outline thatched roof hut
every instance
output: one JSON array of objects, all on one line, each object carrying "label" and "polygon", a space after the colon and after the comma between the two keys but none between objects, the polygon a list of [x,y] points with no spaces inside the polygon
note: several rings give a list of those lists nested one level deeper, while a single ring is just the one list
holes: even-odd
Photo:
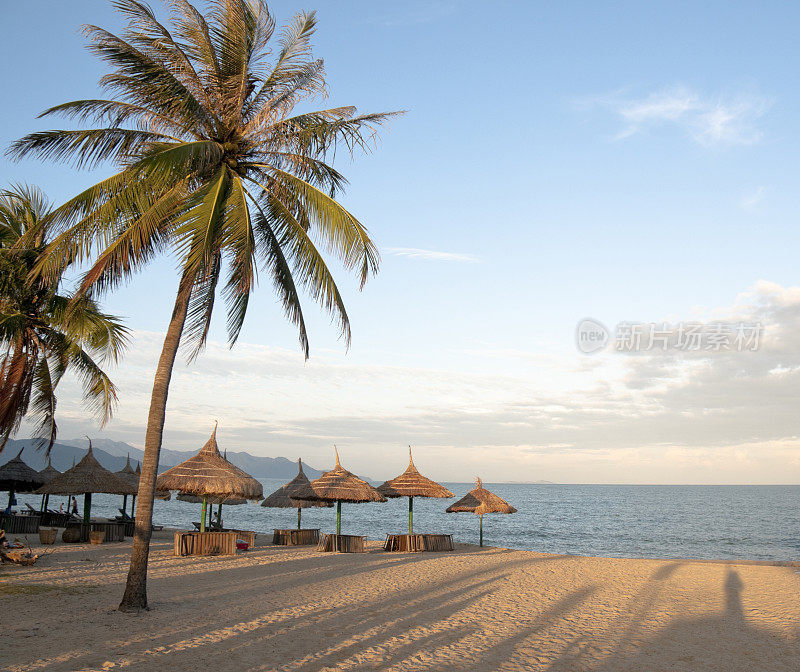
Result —
[{"label": "thatched roof hut", "polygon": [[512,514],[517,512],[517,509],[508,504],[508,502],[491,492],[483,488],[482,481],[478,478],[475,488],[462,498],[447,508],[446,513],[461,512],[469,512],[478,515],[482,515],[488,513],[497,513]]},{"label": "thatched roof hut", "polygon": [[114,473],[126,481],[136,486],[138,491],[139,476],[133,469],[130,462],[129,454],[126,460],[126,465],[120,470]]},{"label": "thatched roof hut", "polygon": [[0,467],[0,489],[12,492],[31,492],[43,485],[46,481],[39,472],[31,468],[22,460],[21,455],[24,449],[21,449],[16,457]]},{"label": "thatched roof hut", "polygon": [[487,513],[495,513],[512,514],[518,511],[503,499],[491,492],[483,488],[482,482],[479,477],[476,483],[476,487],[461,499],[456,502],[446,509],[446,513],[461,512],[468,512],[476,514],[480,517],[480,546],[483,546],[483,515]]},{"label": "thatched roof hut", "polygon": [[177,490],[184,493],[207,497],[254,499],[260,499],[263,495],[262,484],[228,461],[220,454],[216,439],[216,424],[209,439],[199,452],[194,456],[158,476],[156,483],[156,490]]},{"label": "thatched roof hut", "polygon": [[309,480],[303,470],[301,459],[298,459],[298,473],[292,480],[285,484],[265,498],[261,505],[262,507],[281,508],[297,508],[297,530],[301,529],[302,509],[313,507],[333,507],[333,502],[314,499],[297,499],[298,496],[305,496],[314,497],[314,493]]},{"label": "thatched roof hut", "polygon": [[[303,471],[302,462],[298,458],[298,475],[265,498],[260,505],[264,507],[281,508],[294,508],[327,507],[332,506],[331,502],[315,499],[315,494],[308,478]],[[308,499],[298,499],[298,497],[308,497]]]},{"label": "thatched roof hut", "polygon": [[311,492],[304,492],[295,495],[295,499],[318,501],[337,502],[337,535],[341,534],[341,502],[351,503],[386,502],[386,498],[378,492],[375,488],[342,467],[339,461],[338,450],[335,446],[336,465],[333,470],[326,472],[319,478],[311,482]]},{"label": "thatched roof hut", "polygon": [[50,457],[48,456],[47,466],[38,473],[44,479],[44,483],[48,483],[55,478],[63,473],[52,467]]},{"label": "thatched roof hut", "polygon": [[320,501],[356,503],[375,502],[385,502],[386,498],[378,492],[375,488],[342,467],[339,460],[338,449],[335,448],[336,465],[333,470],[326,472],[319,478],[311,482],[311,493],[300,493],[295,495],[295,499],[307,499]]},{"label": "thatched roof hut", "polygon": [[411,448],[409,445],[409,467],[399,476],[378,486],[377,491],[387,498],[408,497],[409,501],[409,534],[413,534],[413,497],[447,498],[454,497],[453,493],[443,486],[421,475],[414,465]]},{"label": "thatched roof hut", "polygon": [[92,453],[91,441],[87,453],[77,464],[62,474],[55,477],[48,483],[42,486],[37,492],[41,494],[66,495],[74,495],[90,493],[124,494],[135,494],[137,489],[134,485],[101,466]]},{"label": "thatched roof hut", "polygon": [[411,449],[409,446],[409,464],[406,470],[399,476],[380,485],[376,490],[387,498],[408,497],[450,498],[455,496],[452,492],[443,486],[420,474],[413,462]]}]

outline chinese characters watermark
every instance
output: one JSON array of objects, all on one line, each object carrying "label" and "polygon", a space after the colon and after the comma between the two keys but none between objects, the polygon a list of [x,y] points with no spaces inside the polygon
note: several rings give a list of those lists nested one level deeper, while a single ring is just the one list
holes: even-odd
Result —
[{"label": "chinese characters watermark", "polygon": [[607,328],[597,320],[587,318],[578,323],[576,331],[576,345],[581,352],[588,354],[604,349],[610,344],[615,351],[626,353],[679,351],[686,352],[757,351],[764,331],[761,323],[740,322],[736,323],[722,322],[680,322],[675,324],[663,323],[622,322],[616,325],[613,337]]}]

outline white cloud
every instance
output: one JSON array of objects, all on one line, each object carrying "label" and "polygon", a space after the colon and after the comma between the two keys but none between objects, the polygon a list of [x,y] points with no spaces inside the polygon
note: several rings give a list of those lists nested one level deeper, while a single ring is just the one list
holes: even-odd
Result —
[{"label": "white cloud", "polygon": [[742,93],[731,96],[705,96],[686,87],[673,87],[638,97],[626,97],[618,93],[582,100],[582,107],[600,107],[606,109],[623,122],[623,128],[613,135],[614,140],[621,140],[639,134],[671,126],[679,128],[694,141],[705,146],[742,145],[753,144],[761,139],[762,133],[756,124],[769,107],[769,102],[761,96]]},{"label": "white cloud", "polygon": [[387,247],[383,249],[389,254],[395,256],[431,261],[459,262],[464,263],[476,263],[480,260],[478,256],[472,254],[429,250],[417,248],[397,247]]},{"label": "white cloud", "polygon": [[739,203],[740,207],[744,210],[752,213],[757,211],[766,194],[766,190],[764,186],[759,186],[745,194],[741,199]]},{"label": "white cloud", "polygon": [[[404,446],[414,444],[419,463],[432,478],[469,481],[477,472],[489,480],[549,480],[565,482],[738,483],[800,482],[800,423],[797,412],[800,383],[800,289],[760,280],[731,305],[710,310],[691,319],[759,321],[764,327],[759,350],[750,352],[686,353],[675,351],[629,356],[610,351],[588,356],[578,353],[571,340],[560,349],[539,344],[529,353],[499,345],[459,350],[460,364],[453,369],[357,363],[352,356],[325,354],[306,362],[294,351],[240,342],[233,350],[214,342],[192,367],[179,362],[172,378],[164,446],[175,449],[192,450],[203,444],[214,419],[219,419],[221,446],[263,455],[304,456],[312,466],[329,466],[332,443],[337,442],[351,470],[377,478],[389,478],[405,468]],[[154,369],[161,346],[160,334],[135,332],[135,345],[114,377],[122,392],[119,412],[104,434],[141,447]],[[79,388],[74,380],[64,380],[59,391],[59,420],[62,438],[98,433],[81,408]]]}]

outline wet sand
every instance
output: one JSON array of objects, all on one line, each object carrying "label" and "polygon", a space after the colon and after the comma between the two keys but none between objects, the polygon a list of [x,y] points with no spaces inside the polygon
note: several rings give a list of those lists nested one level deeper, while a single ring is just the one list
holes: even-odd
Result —
[{"label": "wet sand", "polygon": [[329,670],[454,671],[530,670],[601,671],[647,670],[800,671],[800,562],[783,564],[589,558],[459,545],[454,553],[387,554],[371,541],[368,554],[324,554],[307,547],[272,547],[260,535],[255,549],[231,558],[175,558],[169,531],[156,534],[151,555],[149,586],[150,612],[133,615],[116,612],[128,566],[130,544],[56,545],[53,552],[31,568],[2,566],[0,575],[0,670],[17,672],[76,670],[245,670],[303,672]]}]

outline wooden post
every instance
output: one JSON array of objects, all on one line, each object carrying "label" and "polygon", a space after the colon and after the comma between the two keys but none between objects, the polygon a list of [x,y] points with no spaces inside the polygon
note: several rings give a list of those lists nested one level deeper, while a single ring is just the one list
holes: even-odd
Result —
[{"label": "wooden post", "polygon": [[341,500],[337,500],[337,535],[341,535]]},{"label": "wooden post", "polygon": [[46,506],[46,499],[47,495],[42,495],[41,499],[40,512],[40,513],[44,513]]},{"label": "wooden post", "polygon": [[84,494],[84,523],[88,524],[90,522],[91,506],[91,501],[92,493],[88,492]]},{"label": "wooden post", "polygon": [[207,505],[205,496],[204,495],[202,503],[201,524],[200,529],[201,533],[205,532],[206,522],[206,515]]},{"label": "wooden post", "polygon": [[480,537],[479,546],[482,547],[483,545],[483,514],[479,515],[480,521]]},{"label": "wooden post", "polygon": [[413,496],[409,496],[409,535],[413,535]]},{"label": "wooden post", "polygon": [[131,517],[135,519],[135,506],[137,495],[133,495],[132,498],[131,513]]},{"label": "wooden post", "polygon": [[123,498],[123,508],[122,506],[123,512],[125,512],[127,511],[127,499],[128,495],[124,493]]},{"label": "wooden post", "polygon": [[221,510],[222,512],[222,501],[220,501],[218,505],[217,517],[218,521],[218,526],[220,530],[224,527],[222,517]]},{"label": "wooden post", "polygon": [[8,509],[9,514],[10,514],[12,505],[13,505],[15,492],[13,488],[9,490]]},{"label": "wooden post", "polygon": [[301,516],[302,508],[298,506],[297,525],[297,529],[300,530],[301,528]]}]

